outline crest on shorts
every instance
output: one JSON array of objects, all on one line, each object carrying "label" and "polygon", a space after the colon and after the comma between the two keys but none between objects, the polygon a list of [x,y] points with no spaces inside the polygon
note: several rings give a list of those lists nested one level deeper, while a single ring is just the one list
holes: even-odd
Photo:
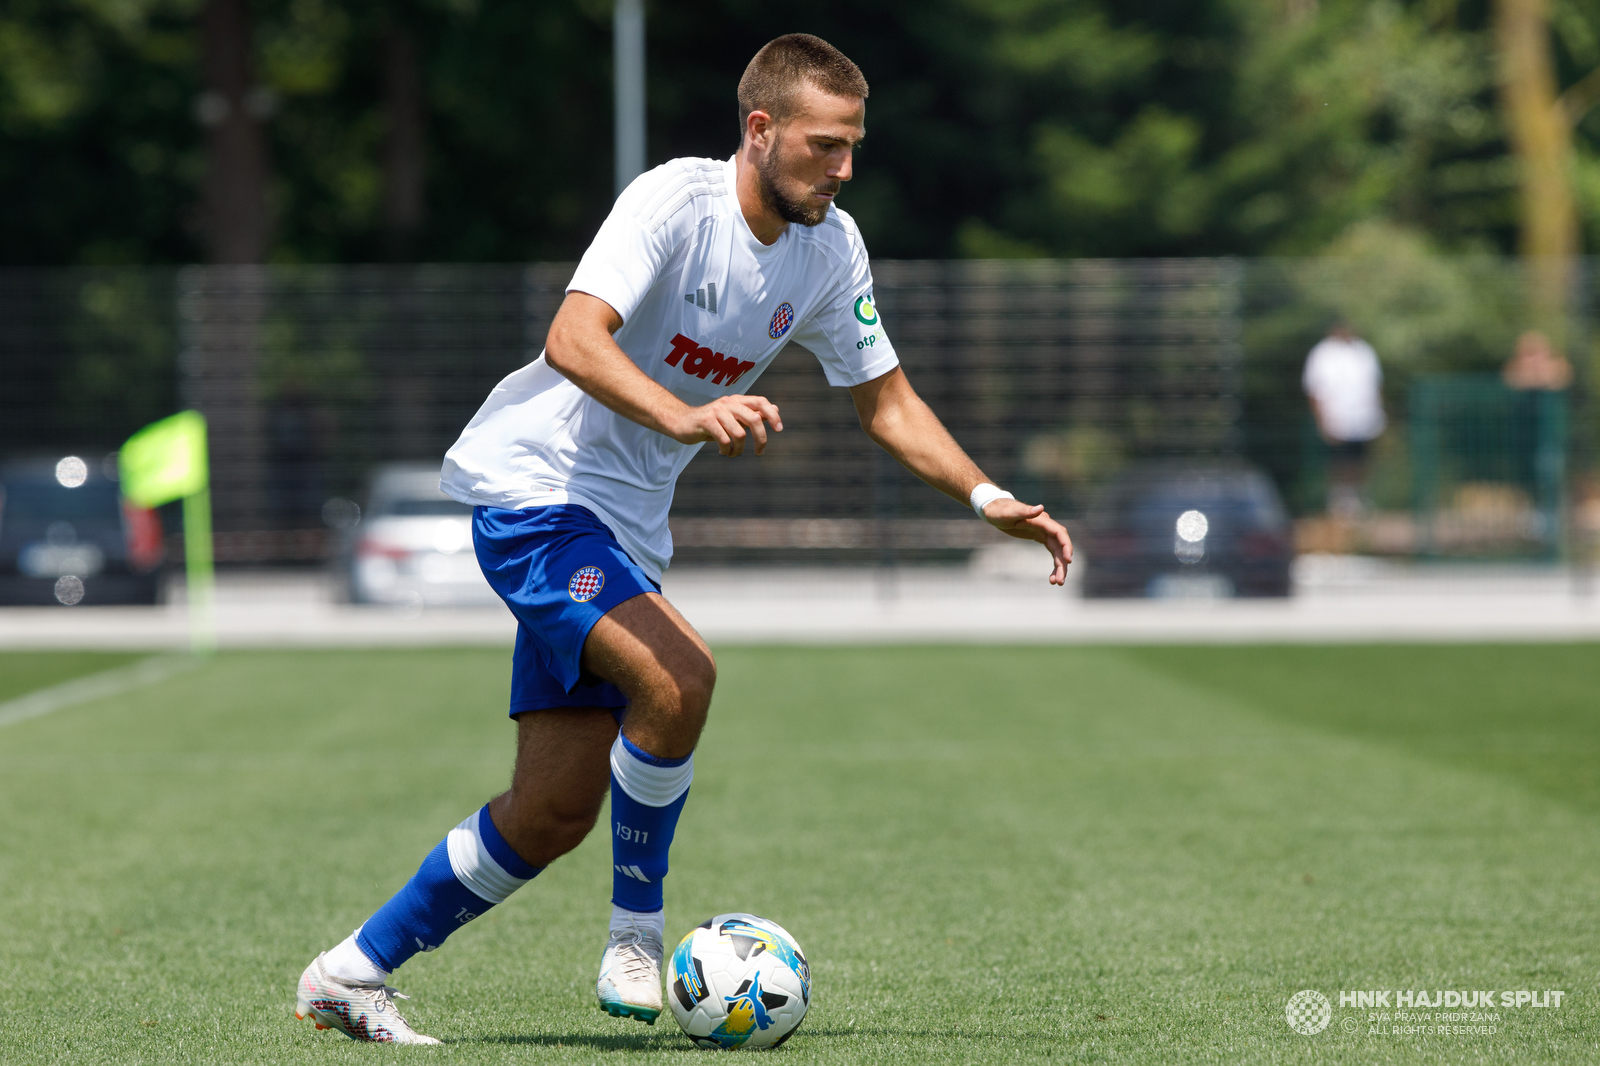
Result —
[{"label": "crest on shorts", "polygon": [[769,337],[773,339],[779,339],[787,333],[794,321],[794,310],[790,302],[784,302],[776,309],[769,325]]},{"label": "crest on shorts", "polygon": [[602,590],[605,580],[605,575],[601,569],[593,565],[582,567],[573,574],[569,582],[569,595],[574,601],[582,603],[594,599]]}]

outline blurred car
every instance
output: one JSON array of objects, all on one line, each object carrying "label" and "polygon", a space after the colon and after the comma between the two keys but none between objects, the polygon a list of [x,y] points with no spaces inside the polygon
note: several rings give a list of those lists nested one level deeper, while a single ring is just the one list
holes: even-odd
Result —
[{"label": "blurred car", "polygon": [[113,459],[91,463],[75,455],[59,459],[15,462],[0,469],[0,605],[155,604],[159,593],[159,568],[165,552],[160,517],[153,511],[132,506],[120,497]]},{"label": "blurred car", "polygon": [[362,510],[349,501],[330,501],[323,513],[330,524],[347,530],[341,558],[351,602],[408,606],[465,606],[494,604],[500,602],[480,571],[472,545],[472,507],[451,499],[440,492],[438,465],[390,464],[379,469],[373,478]]},{"label": "blurred car", "polygon": [[1086,559],[1082,586],[1085,597],[1281,597],[1291,594],[1292,531],[1289,517],[1274,484],[1263,472],[1243,464],[1160,463],[1139,465],[1118,476],[1100,495],[1089,514],[1082,545]]}]

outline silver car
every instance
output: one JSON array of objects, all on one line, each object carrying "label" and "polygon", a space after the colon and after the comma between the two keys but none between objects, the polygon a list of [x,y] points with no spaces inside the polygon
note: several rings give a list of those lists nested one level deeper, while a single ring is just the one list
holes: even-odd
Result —
[{"label": "silver car", "polygon": [[354,602],[414,607],[494,605],[500,601],[480,572],[472,542],[472,508],[447,497],[439,490],[439,467],[395,464],[380,468],[372,481],[364,513],[345,503],[349,517],[335,524],[347,526],[345,561],[350,599]]}]

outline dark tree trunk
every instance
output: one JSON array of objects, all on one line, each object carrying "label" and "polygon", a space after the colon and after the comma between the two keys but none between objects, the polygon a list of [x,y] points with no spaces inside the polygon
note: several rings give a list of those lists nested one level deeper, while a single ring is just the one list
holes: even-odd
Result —
[{"label": "dark tree trunk", "polygon": [[214,511],[219,531],[269,528],[273,520],[264,497],[265,442],[259,369],[260,329],[269,295],[264,263],[271,235],[268,200],[269,156],[263,121],[271,109],[272,96],[255,82],[249,0],[207,0],[200,17],[202,91],[195,112],[206,131],[206,168],[202,188],[202,221],[209,266],[186,271],[184,308],[191,400],[208,419]]},{"label": "dark tree trunk", "polygon": [[203,221],[209,262],[224,264],[250,264],[264,261],[271,231],[267,197],[269,162],[263,120],[271,105],[271,95],[255,84],[252,56],[250,12],[246,0],[208,0],[201,16],[202,72],[204,90],[197,104],[198,117],[207,130],[206,145],[207,164],[202,193]]},{"label": "dark tree trunk", "polygon": [[384,164],[384,222],[390,255],[397,260],[412,256],[416,239],[425,219],[424,182],[425,116],[422,76],[414,34],[405,26],[392,26],[386,33],[383,46],[384,107],[387,131]]}]

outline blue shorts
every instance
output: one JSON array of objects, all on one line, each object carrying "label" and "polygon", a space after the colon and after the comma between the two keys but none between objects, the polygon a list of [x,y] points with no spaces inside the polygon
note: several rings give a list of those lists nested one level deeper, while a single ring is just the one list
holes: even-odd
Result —
[{"label": "blue shorts", "polygon": [[589,632],[603,615],[625,600],[660,589],[623,550],[608,527],[589,510],[575,504],[558,504],[518,511],[479,506],[474,509],[473,532],[476,555],[485,577],[519,621],[513,661],[510,714],[560,707],[626,708],[628,700],[617,687],[581,669],[581,654]]}]

